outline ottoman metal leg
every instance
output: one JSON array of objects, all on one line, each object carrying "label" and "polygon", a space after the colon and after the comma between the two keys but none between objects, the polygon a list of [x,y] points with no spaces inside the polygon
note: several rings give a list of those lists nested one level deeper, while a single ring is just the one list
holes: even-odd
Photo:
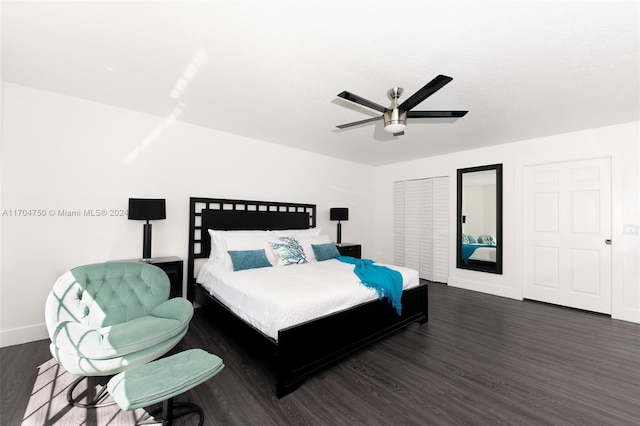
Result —
[{"label": "ottoman metal leg", "polygon": [[91,389],[90,377],[81,376],[74,381],[70,386],[67,392],[67,399],[70,404],[76,407],[85,408],[97,408],[104,407],[116,404],[116,401],[102,402],[105,398],[109,396],[106,384],[104,385],[92,399],[86,404],[79,402],[79,399],[74,398],[73,393],[76,388],[82,381],[87,380],[87,393],[89,396]]},{"label": "ottoman metal leg", "polygon": [[[200,407],[195,404],[187,402],[181,402],[175,403],[173,398],[163,401],[163,406],[149,413],[149,416],[153,418],[137,424],[139,425],[160,424],[164,426],[171,426],[176,418],[179,418],[191,414],[197,414],[199,417],[198,426],[203,426],[204,415]],[[161,411],[161,419],[155,420],[155,418]],[[187,408],[184,410],[180,409],[182,408]]]}]

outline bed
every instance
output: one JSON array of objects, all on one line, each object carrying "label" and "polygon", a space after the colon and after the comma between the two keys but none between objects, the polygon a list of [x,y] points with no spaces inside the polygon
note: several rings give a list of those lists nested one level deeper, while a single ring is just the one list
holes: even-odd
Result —
[{"label": "bed", "polygon": [[[428,284],[419,281],[402,292],[402,312],[400,316],[387,300],[378,298],[357,302],[355,306],[337,310],[273,329],[261,327],[251,320],[235,312],[233,303],[222,299],[221,295],[206,289],[198,280],[207,274],[211,244],[209,230],[227,231],[296,230],[310,230],[316,227],[316,205],[308,204],[191,197],[190,202],[190,212],[187,298],[209,313],[256,356],[263,359],[275,374],[275,392],[278,399],[295,390],[307,377],[349,354],[415,322],[424,323],[428,320]],[[292,265],[284,268],[295,268],[299,265]]]}]

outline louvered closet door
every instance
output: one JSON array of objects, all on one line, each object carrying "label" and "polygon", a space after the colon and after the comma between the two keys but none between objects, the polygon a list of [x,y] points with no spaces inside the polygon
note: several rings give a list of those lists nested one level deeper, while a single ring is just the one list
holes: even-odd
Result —
[{"label": "louvered closet door", "polygon": [[405,219],[404,226],[405,230],[404,235],[404,266],[414,269],[420,270],[420,241],[421,237],[420,232],[421,200],[421,181],[417,180],[405,181]]},{"label": "louvered closet door", "polygon": [[420,278],[444,283],[448,283],[449,255],[449,177],[443,177],[394,182],[394,264],[408,267],[418,270]]},{"label": "louvered closet door", "polygon": [[393,264],[400,266],[404,266],[405,253],[404,248],[405,244],[404,240],[405,228],[405,184],[404,180],[399,182],[394,182],[393,190],[394,214],[394,227],[393,256]]},{"label": "louvered closet door", "polygon": [[417,181],[420,189],[419,209],[419,265],[418,269],[420,278],[432,280],[434,271],[433,264],[433,203],[433,179],[422,179]]},{"label": "louvered closet door", "polygon": [[433,178],[433,253],[432,258],[433,268],[433,274],[432,281],[444,283],[448,283],[449,263],[449,176]]}]

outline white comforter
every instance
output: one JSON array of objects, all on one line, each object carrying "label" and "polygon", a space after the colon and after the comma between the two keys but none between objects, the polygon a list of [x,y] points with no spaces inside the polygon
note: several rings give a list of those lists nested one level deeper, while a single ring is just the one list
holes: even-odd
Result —
[{"label": "white comforter", "polygon": [[478,247],[469,257],[470,260],[479,260],[489,262],[496,262],[496,246],[490,247]]},{"label": "white comforter", "polygon": [[[228,269],[223,265],[209,262],[202,266],[197,279],[199,283],[237,315],[267,335],[277,340],[278,330],[329,314],[349,308],[365,302],[377,299],[377,292],[361,284],[358,278],[353,272],[354,266],[334,259],[324,261],[294,265],[243,270],[235,272]],[[419,285],[418,272],[409,268],[385,265],[398,271],[403,275],[403,288],[407,289]]]}]

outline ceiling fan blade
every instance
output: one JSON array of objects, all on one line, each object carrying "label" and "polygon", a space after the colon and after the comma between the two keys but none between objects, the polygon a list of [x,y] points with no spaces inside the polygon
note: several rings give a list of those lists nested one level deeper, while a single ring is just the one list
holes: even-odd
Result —
[{"label": "ceiling fan blade", "polygon": [[345,99],[355,103],[361,105],[365,106],[383,113],[385,112],[386,108],[378,104],[368,100],[359,96],[346,91],[344,91],[337,95],[338,96]]},{"label": "ceiling fan blade", "polygon": [[403,111],[409,111],[441,88],[452,80],[452,78],[447,76],[439,75],[399,105],[399,109]]},{"label": "ceiling fan blade", "polygon": [[406,114],[408,118],[439,118],[458,117],[462,117],[466,115],[469,111],[410,111]]},{"label": "ceiling fan blade", "polygon": [[377,116],[379,117],[375,117],[367,119],[349,123],[340,125],[338,125],[335,127],[342,129],[362,124],[378,120],[382,118],[384,116]]}]

